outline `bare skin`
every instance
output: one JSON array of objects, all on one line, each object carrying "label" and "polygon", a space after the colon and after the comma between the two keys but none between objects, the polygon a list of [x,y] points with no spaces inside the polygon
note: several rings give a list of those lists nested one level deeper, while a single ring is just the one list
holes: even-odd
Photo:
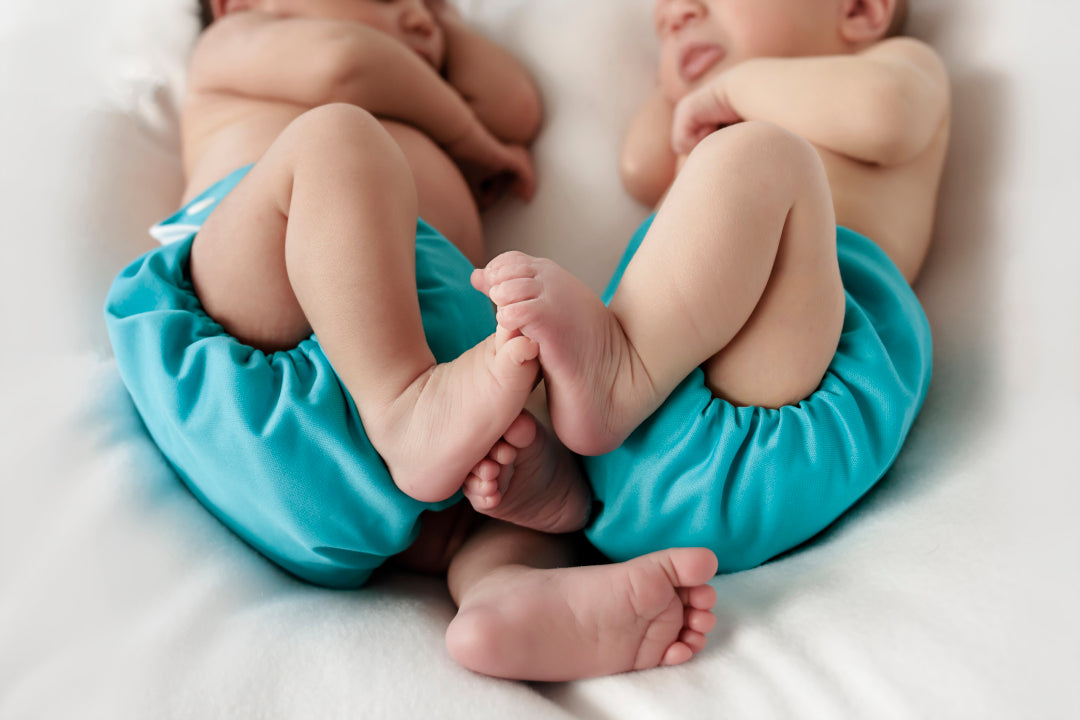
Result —
[{"label": "bare skin", "polygon": [[[439,229],[474,263],[484,258],[476,203],[489,201],[490,180],[512,179],[514,192],[526,200],[532,193],[532,167],[523,146],[535,134],[540,116],[534,90],[511,56],[466,29],[440,0],[212,0],[216,20],[196,47],[183,119],[187,199],[238,166],[254,166],[209,217],[193,243],[190,272],[195,290],[207,312],[235,337],[266,352],[293,347],[313,331],[355,403],[366,431],[400,489],[420,501],[441,501],[456,492],[466,479],[513,473],[515,482],[491,513],[556,532],[581,528],[590,497],[575,461],[522,413],[538,375],[536,342],[502,329],[451,363],[437,364],[424,338],[415,285],[415,226],[420,217]],[[457,508],[427,516],[418,541],[397,559],[404,566],[428,572],[447,572],[453,596],[464,605],[447,641],[465,665],[482,672],[532,680],[560,673],[576,677],[684,661],[704,647],[715,594],[704,584],[716,571],[716,559],[709,550],[691,549],[602,569],[566,569],[572,558],[569,540],[490,520],[477,531],[474,513]],[[609,635],[563,633],[535,654],[533,627],[566,623],[610,631]],[[493,604],[522,611],[507,622],[490,623]],[[498,651],[489,654],[472,642],[491,640],[498,633]]]},{"label": "bare skin", "polygon": [[657,0],[656,23],[661,42],[660,95],[647,101],[628,132],[623,161],[625,185],[639,200],[663,194],[657,216],[607,309],[574,277],[551,262],[509,252],[473,274],[473,284],[496,302],[500,327],[538,341],[554,430],[571,449],[583,454],[601,454],[616,448],[695,367],[702,367],[712,393],[735,404],[775,407],[798,402],[816,389],[833,356],[843,322],[844,298],[835,254],[835,225],[843,224],[876,239],[908,279],[914,279],[925,255],[948,134],[948,84],[939,59],[923,44],[904,38],[881,40],[896,8],[895,0]]},{"label": "bare skin", "polygon": [[492,676],[539,681],[562,681],[684,663],[706,646],[706,634],[714,628],[716,590],[706,583],[716,574],[717,560],[710,551],[699,548],[665,550],[619,564],[569,568],[558,567],[570,561],[568,555],[524,528],[493,522],[475,534],[455,558],[449,574],[450,589],[460,609],[447,631],[447,646],[452,656],[465,667]]},{"label": "bare skin", "polygon": [[[616,448],[643,419],[652,413],[695,366],[709,364],[713,392],[736,403],[780,405],[800,399],[815,389],[835,350],[843,319],[844,299],[835,252],[835,226],[824,173],[810,145],[773,125],[745,124],[711,137],[689,159],[608,308],[576,278],[552,262],[507,252],[473,275],[473,284],[496,302],[498,324],[512,333],[521,333],[538,343],[555,433],[576,453],[596,456]],[[742,181],[717,197],[717,182],[738,176]],[[783,164],[785,172],[776,176],[767,157]],[[723,356],[714,359],[718,348],[727,348]]]},{"label": "bare skin", "polygon": [[485,459],[474,468],[463,486],[464,494],[476,511],[487,516],[543,532],[562,533],[573,531],[585,526],[592,494],[580,468],[578,459],[556,440],[548,435],[548,431],[527,412],[518,417]]},{"label": "bare skin", "polygon": [[[256,165],[210,217],[192,247],[191,278],[205,310],[238,339],[266,351],[290,348],[314,331],[355,401],[370,437],[400,488],[415,498],[429,502],[450,497],[518,415],[535,379],[534,349],[520,339],[495,336],[452,363],[437,365],[422,334],[414,284],[413,236],[417,217],[423,217],[447,234],[470,258],[482,257],[477,209],[461,172],[427,135],[390,119],[382,123],[352,104],[314,105],[318,99],[365,99],[408,120],[423,120],[432,107],[411,108],[400,98],[371,87],[328,86],[313,75],[290,86],[288,79],[298,74],[287,45],[319,41],[321,45],[357,40],[368,54],[378,47],[445,94],[434,107],[464,118],[464,134],[444,141],[465,163],[487,163],[490,170],[517,173],[523,195],[531,194],[531,171],[525,155],[493,137],[424,62],[442,51],[442,34],[431,13],[330,1],[315,17],[283,18],[253,10],[230,13],[214,24],[196,50],[184,123],[190,196],[232,168],[252,162]],[[398,44],[358,21],[400,32]],[[356,22],[335,22],[335,14],[361,13]],[[314,54],[312,73],[326,70]],[[282,61],[290,65],[288,73],[274,70]]]},{"label": "bare skin", "polygon": [[[932,48],[910,37],[882,37],[891,30],[894,13],[906,13],[906,0],[831,0],[804,4],[790,0],[656,0],[654,19],[660,46],[658,86],[634,116],[625,134],[620,165],[624,186],[635,199],[651,207],[659,204],[696,139],[732,122],[770,121],[807,140],[818,152],[828,177],[837,222],[877,241],[911,283],[916,279],[930,242],[939,183],[947,149],[951,119],[949,82],[944,66]],[[693,48],[716,48],[713,63],[689,72],[680,62]],[[677,129],[676,107],[682,103],[682,127]]]},{"label": "bare skin", "polygon": [[519,414],[534,385],[536,348],[524,338],[498,334],[451,363],[437,364],[426,344],[413,282],[416,193],[407,162],[391,138],[369,114],[349,105],[327,105],[304,114],[287,128],[206,223],[192,247],[192,281],[204,307],[232,336],[267,350],[293,347],[314,331],[354,401],[369,436],[397,484],[406,494],[426,502],[447,499]]}]

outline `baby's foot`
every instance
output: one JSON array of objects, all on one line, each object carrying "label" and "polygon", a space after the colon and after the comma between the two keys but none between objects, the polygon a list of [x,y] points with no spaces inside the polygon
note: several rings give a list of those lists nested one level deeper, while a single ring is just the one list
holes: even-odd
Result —
[{"label": "baby's foot", "polygon": [[660,403],[648,377],[618,320],[590,289],[569,272],[549,260],[531,257],[517,251],[498,255],[485,269],[473,271],[472,284],[496,303],[498,326],[513,334],[520,333],[538,343],[552,423],[560,440],[570,449],[582,455],[599,455],[615,449]]},{"label": "baby's foot", "polygon": [[383,459],[396,485],[409,496],[424,502],[438,502],[451,496],[461,487],[463,478],[484,458],[521,412],[538,376],[537,345],[525,337],[499,328],[496,333],[452,362],[433,366],[404,390],[393,403],[371,422],[365,416],[365,427],[373,445]]},{"label": "baby's foot", "polygon": [[447,631],[447,646],[452,656],[464,666],[479,673],[520,680],[561,681],[683,663],[705,647],[707,634],[716,625],[712,610],[717,594],[708,583],[717,570],[717,559],[711,551],[699,547],[656,552],[621,564],[544,570],[509,565],[482,579],[468,591]]},{"label": "baby's foot", "polygon": [[590,489],[583,476],[576,457],[560,444],[549,437],[547,432],[527,411],[518,417],[485,459],[476,466],[464,485],[464,494],[477,512],[521,526],[549,533],[572,532],[583,527],[587,518],[591,497]]}]

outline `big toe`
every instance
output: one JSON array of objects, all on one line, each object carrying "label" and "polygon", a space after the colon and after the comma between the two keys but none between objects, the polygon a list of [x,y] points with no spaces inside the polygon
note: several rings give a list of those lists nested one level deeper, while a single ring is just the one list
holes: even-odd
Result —
[{"label": "big toe", "polygon": [[474,288],[484,294],[487,295],[493,284],[486,269],[474,269],[471,274],[470,281]]},{"label": "big toe", "polygon": [[502,377],[516,378],[523,375],[535,375],[539,368],[537,360],[539,353],[539,347],[536,342],[524,336],[516,336],[505,341],[495,354],[495,371]]},{"label": "big toe", "polygon": [[657,561],[661,563],[674,586],[688,588],[703,585],[713,578],[717,574],[718,562],[716,555],[710,550],[706,548],[677,548],[666,551],[662,551],[654,556]]}]

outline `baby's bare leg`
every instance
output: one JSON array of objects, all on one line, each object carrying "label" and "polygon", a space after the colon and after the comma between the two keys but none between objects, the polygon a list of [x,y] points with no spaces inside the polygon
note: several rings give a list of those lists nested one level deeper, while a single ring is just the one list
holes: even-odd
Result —
[{"label": "baby's bare leg", "polygon": [[703,649],[716,620],[711,611],[717,595],[708,583],[717,570],[717,558],[707,549],[695,548],[660,551],[620,564],[566,568],[573,558],[568,540],[493,521],[475,532],[452,561],[447,582],[460,610],[447,630],[447,646],[452,656],[465,667],[484,674],[520,680],[561,681],[682,663]]},{"label": "baby's bare leg", "polygon": [[474,525],[483,519],[476,514],[468,503],[458,503],[442,511],[425,511],[421,516],[420,530],[417,537],[407,549],[391,558],[393,564],[418,573],[445,576],[453,558],[465,543]]},{"label": "baby's bare leg", "polygon": [[703,365],[713,393],[735,403],[776,407],[802,399],[817,387],[835,351],[843,321],[844,299],[835,250],[835,225],[830,192],[821,162],[811,145],[773,125],[746,122],[712,134],[692,152],[622,280],[608,310],[572,275],[550,262],[508,253],[474,274],[473,283],[497,303],[499,325],[538,341],[554,428],[567,447],[583,454],[598,454],[612,450],[669,395],[694,367]]},{"label": "baby's bare leg", "polygon": [[313,330],[341,380],[353,398],[370,439],[402,491],[425,502],[450,497],[520,412],[535,380],[534,345],[524,338],[497,334],[450,364],[437,365],[423,333],[415,282],[416,190],[404,155],[374,117],[354,106],[332,104],[309,112],[294,121],[206,222],[193,244],[191,267],[193,285],[208,313],[236,337],[262,350],[290,349]]}]

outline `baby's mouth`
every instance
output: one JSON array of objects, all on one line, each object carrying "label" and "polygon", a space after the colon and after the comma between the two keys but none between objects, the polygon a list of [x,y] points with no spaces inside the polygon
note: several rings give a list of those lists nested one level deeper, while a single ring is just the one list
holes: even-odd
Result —
[{"label": "baby's mouth", "polygon": [[720,46],[715,44],[695,43],[684,48],[681,52],[679,58],[679,72],[682,79],[689,84],[697,80],[725,57],[726,51]]}]

